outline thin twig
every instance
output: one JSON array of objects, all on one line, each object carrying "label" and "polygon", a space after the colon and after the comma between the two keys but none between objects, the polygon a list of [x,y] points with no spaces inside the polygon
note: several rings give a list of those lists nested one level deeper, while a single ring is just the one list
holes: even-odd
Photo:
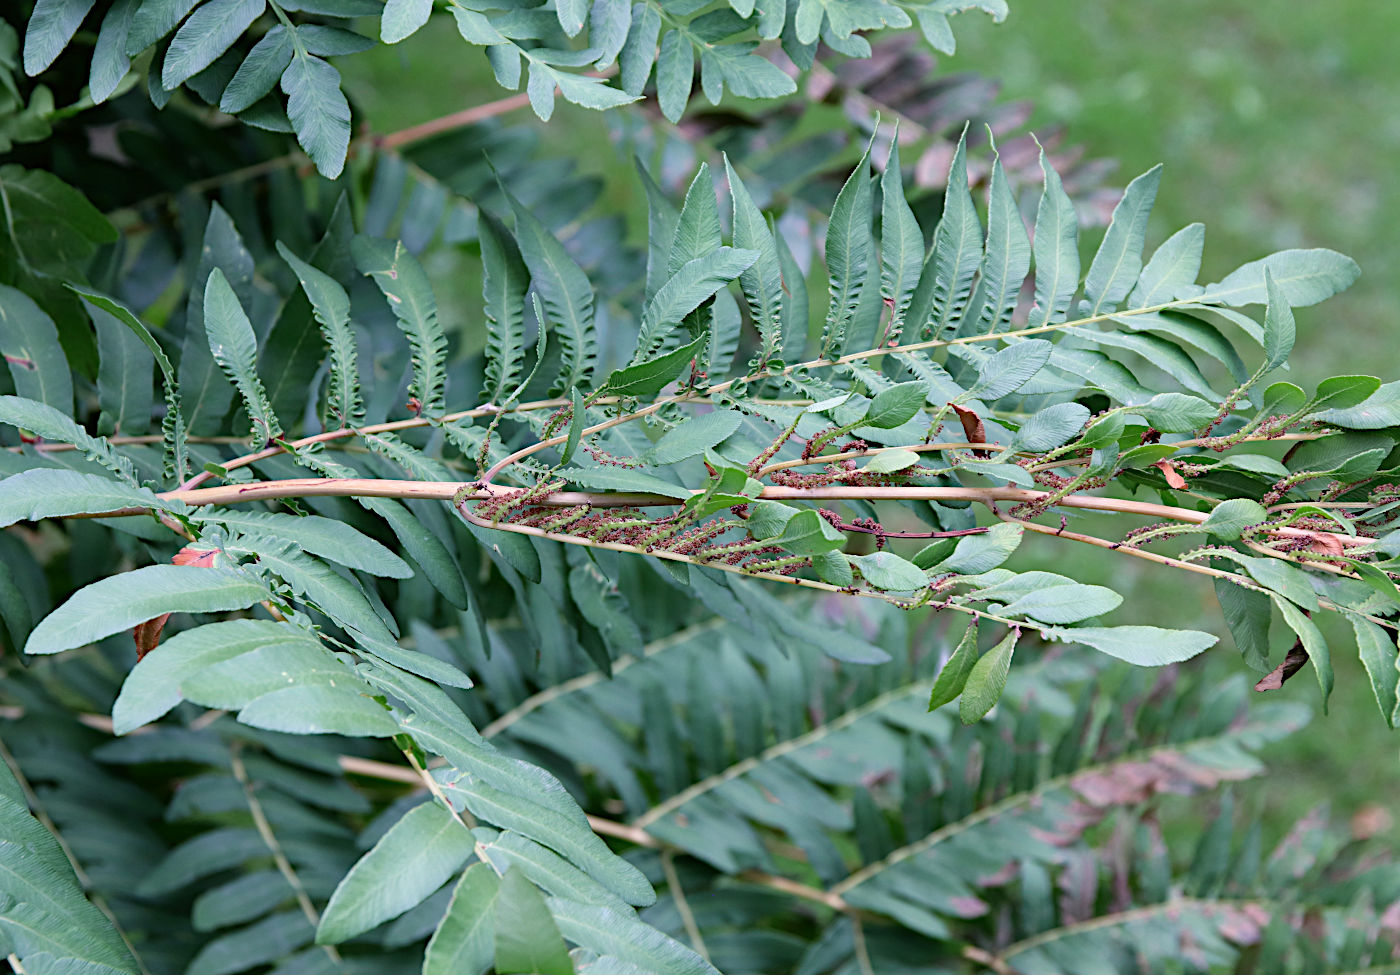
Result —
[{"label": "thin twig", "polygon": [[[483,121],[515,110],[529,103],[528,94],[520,93],[383,135],[366,134],[358,137],[349,144],[347,155],[352,156],[367,147],[374,146],[396,150],[414,142]],[[180,191],[198,194],[227,185],[267,175],[294,166],[311,164],[303,152],[294,150],[285,154],[189,183]],[[138,211],[163,202],[175,194],[161,191],[118,210]]]},{"label": "thin twig", "polygon": [[1165,913],[1174,913],[1194,909],[1207,913],[1230,910],[1239,910],[1246,906],[1264,906],[1259,899],[1210,899],[1180,896],[1158,903],[1091,918],[1081,922],[1050,929],[1014,943],[1003,949],[997,956],[1002,961],[1041,946],[1086,932],[1124,925]]},{"label": "thin twig", "polygon": [[1041,534],[1087,544],[1161,564],[1217,578],[1222,578],[1243,585],[1250,585],[1250,581],[1238,574],[1152,552],[1100,537],[1049,526],[1014,518],[998,512],[998,517],[1006,523],[1018,525],[1027,530]]},{"label": "thin twig", "polygon": [[[473,419],[500,414],[508,416],[554,409],[570,405],[571,400],[555,398],[502,406],[487,404],[434,417],[424,416],[406,418],[359,427],[341,427],[306,436],[287,444],[292,449],[364,435],[444,425],[464,419]],[[225,471],[234,470],[286,452],[287,448],[280,445],[274,445],[224,461],[220,465]],[[790,406],[810,405],[810,400],[788,400],[756,398],[754,402],[767,405]],[[181,488],[195,487],[218,475],[203,470],[182,484]],[[248,443],[248,437],[210,438],[191,438],[190,442]],[[590,401],[592,406],[616,405],[621,398],[614,396],[604,396]],[[67,450],[76,448],[67,444],[38,444],[35,449]],[[686,402],[693,405],[710,404],[712,399],[703,395],[688,398]],[[18,452],[24,447],[7,448]]]},{"label": "thin twig", "polygon": [[1021,975],[1018,971],[1001,958],[979,947],[972,945],[965,945],[962,949],[962,955],[970,961],[983,966],[1000,975]]},{"label": "thin twig", "polygon": [[838,463],[846,460],[877,456],[884,453],[899,450],[917,452],[946,451],[964,449],[972,449],[1002,452],[1009,448],[998,444],[961,442],[940,442],[903,446],[877,447],[795,459],[766,465],[755,474],[755,478],[762,478],[774,471],[814,465]]},{"label": "thin twig", "polygon": [[820,740],[895,701],[923,691],[922,685],[906,685],[885,693],[831,721],[820,724],[807,733],[776,744],[755,755],[729,766],[720,772],[694,783],[684,790],[657,804],[632,822],[635,827],[644,828],[670,814],[694,799],[770,761]]},{"label": "thin twig", "polygon": [[858,916],[851,915],[854,954],[861,975],[876,975],[869,956],[861,920]]},{"label": "thin twig", "polygon": [[[8,447],[3,449],[16,454],[30,448],[41,454],[78,450],[77,444],[41,441],[36,443]],[[119,435],[106,438],[106,442],[115,446],[130,446],[163,443],[163,434],[152,435]],[[248,437],[230,436],[188,436],[185,441],[191,443],[226,445],[248,443]]]},{"label": "thin twig", "polygon": [[662,847],[662,843],[645,831],[629,825],[589,814],[587,818],[590,826],[596,833],[625,841],[641,847],[653,849]]},{"label": "thin twig", "polygon": [[339,765],[344,773],[386,781],[393,781],[411,785],[423,785],[422,779],[419,773],[413,769],[407,768],[389,763],[347,755],[343,755],[338,758]]},{"label": "thin twig", "polygon": [[411,748],[401,748],[403,753],[412,767],[412,773],[416,778],[449,813],[454,820],[472,836],[477,857],[484,863],[491,864],[483,845],[471,831],[477,826],[476,819],[465,808],[459,812],[447,798],[440,785],[428,769],[419,762]]},{"label": "thin twig", "polygon": [[755,870],[748,870],[739,874],[737,878],[746,881],[822,905],[838,912],[847,913],[852,911],[851,906],[841,897],[821,888],[810,886],[779,875],[774,875]]},{"label": "thin twig", "polygon": [[[548,409],[556,409],[572,402],[564,399],[551,399],[516,404],[507,408],[486,405],[433,418],[419,417],[390,421],[359,427],[342,427],[307,436],[289,443],[290,448],[299,449],[318,443],[328,442],[342,438],[453,423],[462,419],[475,418],[503,413],[517,413]],[[226,471],[237,469],[286,452],[286,447],[274,445],[227,461],[220,465]],[[180,489],[194,488],[215,476],[212,472],[205,471],[195,475],[180,485]]]},{"label": "thin twig", "polygon": [[691,945],[698,954],[708,962],[709,956],[702,936],[691,911],[678,875],[674,866],[674,852],[669,849],[662,851],[660,858],[666,882]]},{"label": "thin twig", "polygon": [[529,105],[529,93],[522,92],[504,98],[443,116],[378,137],[369,137],[379,148],[395,150],[411,143],[423,140],[446,132],[462,128]]},{"label": "thin twig", "polygon": [[[293,891],[300,909],[314,930],[319,927],[321,919],[319,913],[283,849],[267,818],[254,789],[241,756],[242,742],[234,741],[229,748],[232,772],[241,787],[258,833],[272,854],[276,867]],[[339,965],[340,955],[334,945],[322,945],[324,950],[333,963]]]}]

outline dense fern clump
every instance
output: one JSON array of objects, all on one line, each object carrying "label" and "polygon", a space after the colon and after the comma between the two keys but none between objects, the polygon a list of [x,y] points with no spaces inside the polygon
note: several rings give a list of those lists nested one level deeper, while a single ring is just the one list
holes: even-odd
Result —
[{"label": "dense fern clump", "polygon": [[[634,152],[648,215],[641,249],[615,214],[593,212],[600,188],[491,113],[354,143],[333,57],[404,38],[433,20],[420,0],[115,0],[40,0],[0,37],[53,91],[0,62],[0,135],[23,149],[0,173],[0,442],[0,717],[0,948],[26,973],[538,973],[1348,971],[1394,963],[1400,868],[1313,816],[1273,850],[1221,787],[1262,772],[1264,751],[1308,720],[1298,704],[1253,703],[1243,674],[1214,687],[1173,667],[1216,644],[1217,634],[1122,620],[1118,590],[1018,564],[1026,533],[1209,579],[1246,670],[1267,690],[1310,668],[1326,708],[1334,672],[1319,613],[1346,621],[1385,722],[1395,723],[1400,384],[1342,375],[1306,390],[1279,378],[1296,341],[1293,314],[1349,287],[1357,265],[1329,249],[1282,250],[1201,284],[1202,224],[1148,242],[1160,167],[1133,179],[1107,213],[1094,166],[1072,167],[1002,126],[948,125],[924,96],[872,81],[920,58],[862,33],[917,24],[934,48],[952,51],[949,15],[973,7],[1003,17],[993,0],[449,3],[456,29],[547,119],[556,94],[594,109],[643,101],[607,130]],[[698,62],[701,92],[770,98],[796,91],[793,73],[842,98],[860,136],[853,169],[783,166],[813,149],[782,106],[676,133]],[[1188,855],[1168,852],[1160,815],[1164,796],[1219,794]],[[1080,226],[1107,224],[1095,253],[1080,255]],[[265,132],[218,124],[196,99]],[[54,93],[84,88],[69,110],[53,110]]]},{"label": "dense fern clump", "polygon": [[[524,79],[529,103],[541,120],[552,116],[556,91],[570,102],[598,110],[638,101],[654,73],[657,103],[667,119],[676,123],[685,111],[697,73],[704,96],[716,105],[726,89],[740,98],[769,99],[796,93],[796,84],[780,67],[757,52],[759,41],[779,41],[788,64],[810,69],[820,42],[848,56],[867,57],[871,46],[861,32],[912,26],[916,22],[933,47],[951,53],[955,47],[949,16],[973,7],[1004,19],[1006,0],[868,0],[855,4],[821,0],[740,0],[726,4],[699,3],[633,4],[628,0],[561,0],[550,11],[531,4],[464,2],[451,4],[457,29],[466,44],[484,48],[498,83],[516,89]],[[99,17],[91,0],[36,0],[23,37],[23,70],[30,77],[44,71],[61,55],[85,20],[97,29],[88,78],[89,99],[98,104],[120,95],[138,79],[130,71],[133,60],[152,53],[147,78],[151,101],[162,109],[180,88],[255,127],[292,133],[322,174],[333,179],[343,171],[351,135],[351,115],[338,72],[325,58],[355,54],[374,46],[376,41],[353,30],[357,19],[378,16],[380,41],[399,44],[425,26],[433,9],[432,0],[293,0],[139,0],[103,1]],[[41,98],[27,107],[31,127],[46,115]],[[615,72],[619,84],[609,84],[604,76]]]}]

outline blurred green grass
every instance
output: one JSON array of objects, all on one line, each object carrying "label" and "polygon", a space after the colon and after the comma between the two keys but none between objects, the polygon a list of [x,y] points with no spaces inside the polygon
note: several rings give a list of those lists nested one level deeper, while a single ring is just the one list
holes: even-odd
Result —
[{"label": "blurred green grass", "polygon": [[[1092,155],[1120,159],[1119,184],[1160,161],[1167,164],[1148,246],[1196,219],[1207,223],[1206,280],[1278,248],[1327,246],[1352,255],[1364,273],[1348,294],[1300,312],[1294,380],[1306,386],[1335,373],[1400,374],[1391,322],[1390,269],[1400,263],[1400,177],[1394,172],[1400,138],[1400,62],[1391,51],[1400,26],[1400,5],[1351,0],[1302,5],[1290,0],[1183,0],[1165,5],[1124,0],[1019,0],[1002,26],[971,14],[958,19],[959,54],[941,61],[943,71],[975,71],[1002,80],[1004,97],[1036,102],[1032,126],[1059,123]],[[1326,626],[1338,679],[1329,714],[1264,755],[1270,774],[1236,790],[1275,838],[1314,805],[1327,801],[1341,818],[1370,806],[1400,808],[1399,743],[1381,719],[1347,626]],[[509,95],[494,84],[484,59],[443,24],[402,44],[347,61],[347,87],[372,131],[387,132]],[[1053,569],[1090,582],[1110,583],[1129,597],[1114,619],[1226,632],[1209,582],[1128,558],[1113,559],[1042,538],[1027,540],[1019,567]],[[601,135],[598,116],[560,101],[551,124],[536,123],[528,109],[514,111],[509,120],[539,126],[541,135],[606,182],[606,204],[626,212],[637,241],[645,231],[645,204],[625,153]],[[1242,668],[1228,637],[1196,664],[1221,680]],[[1306,670],[1277,694],[1318,707],[1318,687]]]},{"label": "blurred green grass", "polygon": [[[1363,275],[1348,293],[1300,312],[1292,380],[1308,386],[1332,374],[1369,373],[1392,379],[1399,373],[1392,271],[1400,262],[1400,176],[1395,167],[1400,138],[1400,59],[1394,57],[1393,39],[1400,30],[1400,5],[1351,0],[1302,5],[1291,0],[1183,0],[1165,5],[1116,0],[1021,2],[1001,26],[973,17],[960,17],[957,56],[942,61],[944,71],[972,70],[1002,79],[1004,97],[1036,102],[1032,125],[1059,122],[1093,154],[1120,159],[1119,183],[1161,161],[1166,166],[1148,247],[1184,224],[1201,219],[1208,227],[1203,275],[1215,280],[1239,264],[1280,248],[1325,246],[1347,253],[1360,263]],[[1317,803],[1328,802],[1340,818],[1368,807],[1400,808],[1398,741],[1381,718],[1348,627],[1326,621],[1338,681],[1329,712],[1264,755],[1271,772],[1237,791],[1275,837]],[[1089,581],[1111,581],[1129,596],[1118,618],[1226,632],[1208,582],[1130,560],[1074,554],[1039,540],[1026,554],[1034,561]],[[1198,665],[1223,678],[1241,667],[1227,638]],[[1277,693],[1318,707],[1319,691],[1311,671],[1304,671]],[[1393,823],[1385,835],[1394,842],[1400,833]]]},{"label": "blurred green grass", "polygon": [[1295,371],[1305,383],[1348,371],[1395,373],[1400,361],[1391,333],[1395,317],[1390,271],[1400,263],[1400,184],[1395,163],[1400,144],[1400,60],[1394,56],[1393,38],[1400,32],[1400,4],[1355,0],[1303,5],[1292,0],[1179,0],[1170,4],[1109,0],[1074,2],[1012,2],[1012,14],[1002,26],[971,15],[959,18],[958,55],[942,62],[945,70],[975,70],[1003,80],[1003,96],[1035,100],[1033,123],[1060,122],[1094,154],[1120,159],[1119,183],[1161,161],[1166,165],[1152,227],[1155,240],[1196,219],[1208,225],[1204,273],[1214,280],[1242,262],[1281,248],[1326,246],[1349,254],[1360,263],[1364,275],[1347,294],[1301,314]]}]

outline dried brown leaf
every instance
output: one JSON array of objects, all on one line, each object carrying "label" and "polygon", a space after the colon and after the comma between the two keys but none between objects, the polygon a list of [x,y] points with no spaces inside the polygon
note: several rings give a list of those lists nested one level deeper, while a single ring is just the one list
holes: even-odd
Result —
[{"label": "dried brown leaf", "polygon": [[1288,652],[1283,662],[1273,671],[1256,683],[1254,690],[1261,692],[1278,690],[1308,662],[1309,656],[1299,639]]},{"label": "dried brown leaf", "polygon": [[1342,556],[1346,554],[1344,546],[1336,536],[1330,533],[1320,532],[1310,536],[1309,549],[1315,552],[1333,556]]},{"label": "dried brown leaf", "polygon": [[167,613],[152,619],[144,621],[133,628],[133,636],[136,646],[138,661],[158,645],[163,628],[171,614]]},{"label": "dried brown leaf", "polygon": [[1059,900],[1062,924],[1074,924],[1087,920],[1094,916],[1099,890],[1099,863],[1097,855],[1090,849],[1068,850],[1056,882],[1061,894]]},{"label": "dried brown leaf", "polygon": [[1360,840],[1370,839],[1388,832],[1394,824],[1394,820],[1390,812],[1382,805],[1375,803],[1369,803],[1354,813],[1350,821],[1350,831],[1353,838]]},{"label": "dried brown leaf", "polygon": [[[951,402],[947,404],[954,410],[958,417],[962,426],[966,440],[970,443],[986,443],[986,430],[984,422],[976,412],[969,408]],[[972,451],[975,456],[984,458],[990,456],[990,452],[982,449],[976,449]]]}]

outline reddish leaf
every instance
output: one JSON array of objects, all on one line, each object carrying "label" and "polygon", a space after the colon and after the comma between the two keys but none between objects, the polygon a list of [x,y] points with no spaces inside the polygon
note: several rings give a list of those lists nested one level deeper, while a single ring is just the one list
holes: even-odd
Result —
[{"label": "reddish leaf", "polygon": [[1170,487],[1177,490],[1183,490],[1188,488],[1188,483],[1185,479],[1176,469],[1169,460],[1164,458],[1156,462],[1153,466],[1157,467],[1162,473]]},{"label": "reddish leaf", "polygon": [[203,550],[193,548],[186,546],[178,551],[171,559],[173,564],[184,566],[190,565],[200,567],[212,567],[219,550],[215,549]]},{"label": "reddish leaf", "polygon": [[1032,832],[1043,841],[1065,846],[1075,841],[1089,828],[1099,823],[1113,808],[1143,804],[1160,794],[1188,794],[1218,786],[1222,782],[1249,778],[1257,772],[1247,767],[1222,767],[1202,762],[1195,756],[1169,748],[1161,748],[1147,756],[1122,760],[1103,767],[1084,769],[1069,780],[1077,800],[1065,807],[1058,821],[1050,829],[1036,829]]},{"label": "reddish leaf", "polygon": [[1246,946],[1258,943],[1262,933],[1262,928],[1270,922],[1270,914],[1259,905],[1247,903],[1238,908],[1225,907],[1221,912],[1217,925],[1217,929],[1221,936],[1237,945]]},{"label": "reddish leaf", "polygon": [[1087,920],[1094,916],[1099,887],[1098,858],[1094,852],[1087,850],[1066,851],[1063,865],[1056,882],[1062,894],[1059,900],[1062,924],[1072,924]]},{"label": "reddish leaf", "polygon": [[[133,628],[133,637],[136,645],[138,661],[158,645],[164,627],[171,614],[167,613],[152,619],[144,621]],[[180,549],[171,559],[172,564],[186,566],[211,567],[219,553],[217,549],[201,550],[186,546]]]},{"label": "reddish leaf", "polygon": [[1304,911],[1301,923],[1297,928],[1306,940],[1320,943],[1327,933],[1328,928],[1326,919],[1318,908],[1310,907]]},{"label": "reddish leaf", "polygon": [[1299,639],[1289,651],[1282,663],[1269,674],[1256,683],[1254,690],[1262,692],[1280,689],[1284,683],[1300,670],[1309,660],[1309,655]]},{"label": "reddish leaf", "polygon": [[1400,930],[1400,900],[1397,900],[1385,909],[1378,920],[1378,925],[1381,930],[1392,934]]},{"label": "reddish leaf", "polygon": [[1205,971],[1210,961],[1192,934],[1189,928],[1183,927],[1180,931],[1178,937],[1178,947],[1177,954],[1189,963],[1192,968]]},{"label": "reddish leaf", "polygon": [[1004,886],[1015,880],[1020,874],[1020,862],[1013,859],[1008,861],[1000,868],[994,872],[977,879],[976,884],[981,887],[991,887]]},{"label": "reddish leaf", "polygon": [[1286,875],[1295,879],[1303,878],[1315,867],[1320,851],[1316,844],[1308,842],[1328,825],[1328,818],[1320,805],[1296,821],[1286,837],[1276,847],[1266,863],[1265,870],[1271,875]]},{"label": "reddish leaf", "polygon": [[948,903],[950,910],[957,916],[963,918],[975,918],[988,914],[989,908],[986,902],[974,896],[966,895],[952,897]]}]

